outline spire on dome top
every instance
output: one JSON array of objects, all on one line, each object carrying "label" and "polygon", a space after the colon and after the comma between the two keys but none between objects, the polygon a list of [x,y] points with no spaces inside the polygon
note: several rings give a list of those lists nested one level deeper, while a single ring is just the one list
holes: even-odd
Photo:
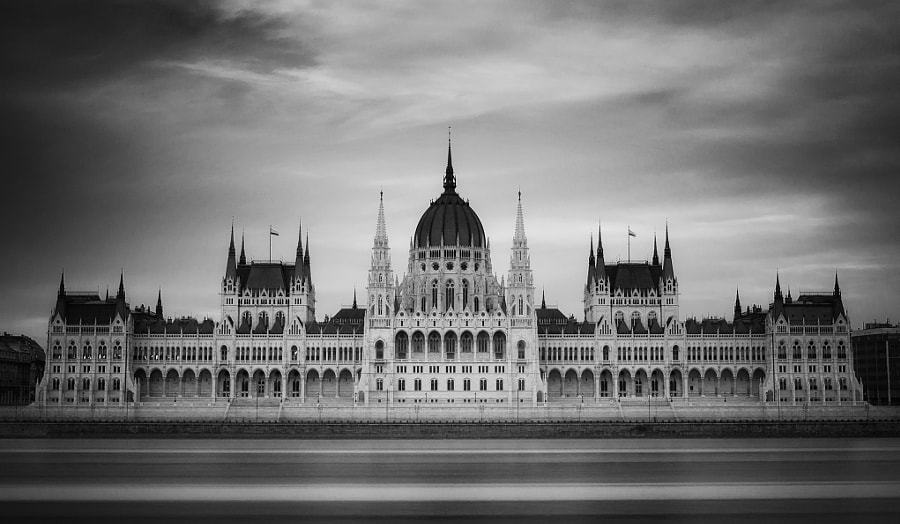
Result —
[{"label": "spire on dome top", "polygon": [[448,157],[446,171],[445,169],[444,186],[445,192],[455,192],[456,185],[456,181],[452,164],[451,138],[450,133],[450,127],[448,127]]},{"label": "spire on dome top", "polygon": [[656,233],[654,233],[653,246],[654,252],[653,250],[652,265],[659,265],[659,260],[657,242],[657,238]]},{"label": "spire on dome top", "polygon": [[242,232],[241,250],[240,254],[239,263],[241,265],[246,265],[246,259],[244,241],[244,233]]}]

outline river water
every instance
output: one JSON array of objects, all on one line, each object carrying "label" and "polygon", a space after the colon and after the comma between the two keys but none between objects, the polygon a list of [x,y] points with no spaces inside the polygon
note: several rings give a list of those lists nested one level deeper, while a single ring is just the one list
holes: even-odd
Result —
[{"label": "river water", "polygon": [[0,440],[0,505],[5,522],[156,522],[420,522],[786,522],[900,522],[900,439],[737,439],[595,440],[293,440],[149,439],[21,440]]}]

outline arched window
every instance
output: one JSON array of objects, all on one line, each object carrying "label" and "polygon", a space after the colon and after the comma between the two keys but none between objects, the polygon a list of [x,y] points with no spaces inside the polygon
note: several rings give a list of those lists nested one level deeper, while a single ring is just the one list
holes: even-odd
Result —
[{"label": "arched window", "polygon": [[284,314],[282,311],[278,311],[275,315],[276,323],[281,324],[285,323],[284,322]]},{"label": "arched window", "polygon": [[53,378],[52,383],[52,390],[55,391],[59,391],[60,389],[60,382],[59,378]]},{"label": "arched window", "polygon": [[476,313],[480,311],[479,304],[479,297],[475,296],[477,297],[474,297],[474,312],[476,312]]},{"label": "arched window", "polygon": [[383,296],[379,295],[378,298],[377,302],[378,306],[378,315],[383,315]]},{"label": "arched window", "polygon": [[91,382],[89,378],[83,378],[82,381],[82,388],[80,388],[84,391],[90,391],[91,387]]},{"label": "arched window", "polygon": [[68,346],[67,353],[67,359],[73,360],[77,358],[77,348],[74,341],[70,341]]},{"label": "arched window", "polygon": [[438,306],[438,284],[437,280],[434,280],[432,284],[432,308],[437,308]]},{"label": "arched window", "polygon": [[59,360],[62,358],[62,354],[61,345],[59,341],[55,341],[52,352],[52,358],[55,360]]},{"label": "arched window", "polygon": [[823,358],[826,359],[831,359],[832,357],[831,349],[829,341],[826,340],[823,344]]},{"label": "arched window", "polygon": [[462,308],[467,308],[469,301],[469,285],[467,280],[463,279],[462,282],[462,305],[461,303]]},{"label": "arched window", "polygon": [[268,313],[265,311],[261,311],[258,316],[259,320],[259,324],[266,328],[268,328],[269,324],[269,320]]},{"label": "arched window", "polygon": [[847,354],[843,339],[838,342],[837,357],[839,359],[845,359],[847,358]]},{"label": "arched window", "polygon": [[480,353],[485,353],[489,352],[490,336],[485,332],[483,331],[478,334],[477,339],[477,351]]},{"label": "arched window", "polygon": [[602,356],[603,354],[603,359],[604,361],[608,361],[609,359],[609,346],[604,346],[602,352],[603,350]]},{"label": "arched window", "polygon": [[117,360],[122,358],[122,350],[121,341],[117,340],[116,340],[114,344],[113,353],[113,360]]},{"label": "arched window", "polygon": [[415,353],[424,352],[424,336],[421,332],[417,331],[413,334],[412,341],[412,352]]},{"label": "arched window", "polygon": [[817,351],[814,342],[810,341],[808,345],[807,352],[807,358],[810,359],[816,359],[817,357]]},{"label": "arched window", "polygon": [[505,333],[501,332],[496,332],[493,337],[494,355],[496,359],[500,359],[504,358],[505,354],[506,342],[506,338]]},{"label": "arched window", "polygon": [[76,382],[74,378],[68,378],[67,381],[67,390],[70,391],[74,391]]},{"label": "arched window", "polygon": [[92,359],[92,348],[90,344],[90,342],[85,342],[84,346],[83,347],[83,354],[82,358],[86,360],[88,360]]},{"label": "arched window", "polygon": [[448,311],[454,308],[454,283],[451,279],[446,282],[445,295],[445,309]]},{"label": "arched window", "polygon": [[100,391],[105,391],[106,389],[106,383],[105,378],[98,378],[97,383],[97,390]]},{"label": "arched window", "polygon": [[449,332],[445,335],[444,342],[444,347],[446,358],[451,359],[455,358],[457,338],[455,332]]},{"label": "arched window", "polygon": [[614,315],[614,319],[616,324],[617,324],[624,321],[624,313],[621,311],[616,311]]},{"label": "arched window", "polygon": [[634,311],[631,316],[631,323],[632,327],[636,326],[637,325],[641,322],[641,317],[640,312],[636,311]]},{"label": "arched window", "polygon": [[395,347],[396,357],[399,359],[407,359],[407,354],[409,341],[407,333],[401,332],[397,334],[395,341]]},{"label": "arched window", "polygon": [[420,310],[423,312],[425,312],[426,308],[426,298],[427,297],[423,296],[421,298],[421,306]]},{"label": "arched window", "polygon": [[673,348],[672,353],[672,358],[675,362],[679,360],[679,346],[675,345]]},{"label": "arched window", "polygon": [[525,359],[525,354],[526,344],[524,340],[519,340],[517,344],[518,354],[518,359],[523,360]]},{"label": "arched window", "polygon": [[224,362],[228,360],[228,350],[227,346],[223,345],[220,350],[220,361]]},{"label": "arched window", "polygon": [[98,359],[104,360],[107,359],[107,348],[106,343],[105,341],[101,341],[98,346]]},{"label": "arched window", "polygon": [[471,353],[473,349],[473,337],[471,333],[466,331],[461,334],[460,340],[461,352],[464,353]]},{"label": "arched window", "polygon": [[799,341],[795,341],[792,348],[792,358],[797,360],[802,359],[802,352],[801,348],[800,343]]},{"label": "arched window", "polygon": [[520,296],[518,299],[518,310],[517,310],[519,315],[524,315],[524,302],[522,297]]},{"label": "arched window", "polygon": [[781,359],[785,359],[787,358],[786,353],[786,348],[785,343],[783,340],[779,342],[778,349],[778,358]]},{"label": "arched window", "polygon": [[375,346],[375,358],[378,360],[383,360],[384,358],[384,345],[383,341],[379,340],[377,340]]},{"label": "arched window", "polygon": [[440,353],[440,347],[441,337],[437,332],[433,331],[429,334],[428,341],[428,353]]}]

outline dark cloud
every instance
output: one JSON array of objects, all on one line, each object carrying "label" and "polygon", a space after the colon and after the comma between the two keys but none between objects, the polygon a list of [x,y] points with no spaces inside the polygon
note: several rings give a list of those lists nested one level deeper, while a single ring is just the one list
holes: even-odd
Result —
[{"label": "dark cloud", "polygon": [[224,60],[239,62],[245,69],[266,72],[278,67],[296,67],[309,65],[315,60],[310,50],[291,37],[284,20],[249,10],[226,13],[213,2],[166,0],[139,2],[120,0],[90,0],[82,1],[51,0],[42,2],[10,1],[0,4],[0,61],[3,65],[6,88],[38,87],[42,89],[66,89],[127,73],[166,61]]}]

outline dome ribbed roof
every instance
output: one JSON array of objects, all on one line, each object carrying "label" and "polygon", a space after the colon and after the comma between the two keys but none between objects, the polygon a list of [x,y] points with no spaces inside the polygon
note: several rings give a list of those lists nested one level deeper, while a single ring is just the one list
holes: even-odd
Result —
[{"label": "dome ribbed roof", "polygon": [[477,215],[466,202],[455,192],[456,182],[452,165],[452,158],[450,146],[448,142],[448,160],[444,180],[444,193],[435,201],[431,205],[421,217],[416,229],[415,236],[416,246],[420,248],[442,245],[449,246],[455,245],[485,248],[485,236],[483,227]]},{"label": "dome ribbed roof", "polygon": [[430,246],[447,245],[457,245],[485,248],[485,233],[481,222],[474,210],[454,191],[446,190],[426,211],[422,216],[415,231],[415,238],[416,246],[421,248]]}]

